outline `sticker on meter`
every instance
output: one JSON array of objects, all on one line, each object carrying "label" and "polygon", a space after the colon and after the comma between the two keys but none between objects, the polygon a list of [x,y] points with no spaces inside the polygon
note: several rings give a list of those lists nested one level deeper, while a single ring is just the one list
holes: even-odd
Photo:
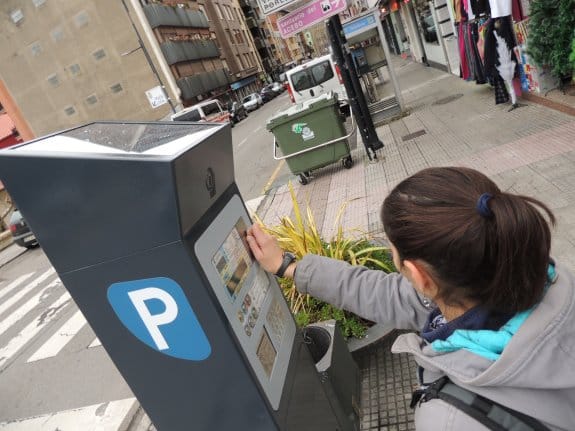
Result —
[{"label": "sticker on meter", "polygon": [[211,354],[211,347],[206,335],[199,322],[181,287],[174,280],[167,278],[152,278],[111,284],[107,292],[107,298],[117,316],[127,329],[141,341],[152,348],[166,355],[182,359],[198,361],[205,360]]}]

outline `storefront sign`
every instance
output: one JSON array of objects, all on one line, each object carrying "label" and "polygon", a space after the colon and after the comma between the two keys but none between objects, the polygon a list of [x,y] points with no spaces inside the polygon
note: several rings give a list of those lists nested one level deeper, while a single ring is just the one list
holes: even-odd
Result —
[{"label": "storefront sign", "polygon": [[284,39],[294,35],[322,21],[347,9],[348,7],[347,0],[316,0],[303,6],[284,16],[277,21],[279,32]]},{"label": "storefront sign", "polygon": [[270,14],[298,1],[299,0],[257,0],[258,3],[263,14],[266,15]]},{"label": "storefront sign", "polygon": [[371,14],[364,17],[343,24],[343,28],[345,36],[348,37],[353,34],[367,30],[376,26],[376,20],[375,15]]}]

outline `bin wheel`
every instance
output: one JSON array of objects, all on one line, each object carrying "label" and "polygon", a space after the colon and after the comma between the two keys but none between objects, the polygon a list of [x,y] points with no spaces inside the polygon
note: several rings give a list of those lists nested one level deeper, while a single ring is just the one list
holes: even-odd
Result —
[{"label": "bin wheel", "polygon": [[342,165],[343,163],[344,168],[349,169],[353,166],[353,160],[351,156],[348,156],[342,160]]},{"label": "bin wheel", "polygon": [[299,182],[303,185],[305,185],[309,183],[308,176],[307,178],[304,174],[300,174],[299,177]]}]

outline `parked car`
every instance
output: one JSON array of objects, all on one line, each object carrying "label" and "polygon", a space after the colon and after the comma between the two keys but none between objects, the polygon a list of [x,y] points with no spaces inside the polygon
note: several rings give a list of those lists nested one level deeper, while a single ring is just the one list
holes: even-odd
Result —
[{"label": "parked car", "polygon": [[246,108],[245,108],[243,104],[237,102],[233,102],[228,105],[228,111],[230,115],[230,120],[233,124],[237,123],[248,116],[248,112]]},{"label": "parked car", "polygon": [[9,226],[14,242],[20,246],[28,248],[32,248],[38,245],[38,241],[26,222],[22,215],[18,209],[14,209],[9,221]]},{"label": "parked car", "polygon": [[204,122],[230,122],[230,115],[228,111],[222,108],[222,107],[218,100],[208,100],[186,108],[170,116],[172,121],[181,121]]},{"label": "parked car", "polygon": [[286,78],[288,82],[287,87],[292,103],[300,103],[306,100],[332,91],[336,92],[341,103],[347,104],[347,96],[338,66],[334,61],[330,54],[309,61],[301,65],[294,67],[286,72]]},{"label": "parked car", "polygon": [[272,85],[272,90],[278,94],[278,95],[284,92],[285,91],[285,87],[280,83],[278,82],[274,82],[270,85]]},{"label": "parked car", "polygon": [[242,104],[248,112],[250,112],[255,110],[264,104],[263,100],[261,96],[257,93],[251,93],[242,100]]},{"label": "parked car", "polygon": [[268,84],[261,89],[260,94],[261,97],[264,102],[265,103],[266,103],[271,100],[277,96],[277,94],[272,88],[272,84]]}]

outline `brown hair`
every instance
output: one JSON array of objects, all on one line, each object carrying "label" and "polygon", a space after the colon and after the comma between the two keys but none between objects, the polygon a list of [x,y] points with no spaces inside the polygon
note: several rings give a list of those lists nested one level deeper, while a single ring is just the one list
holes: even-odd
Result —
[{"label": "brown hair", "polygon": [[[546,205],[533,198],[502,192],[494,182],[480,172],[466,168],[446,167],[425,169],[404,180],[395,187],[383,203],[381,214],[385,232],[398,252],[400,260],[421,260],[430,266],[430,273],[440,288],[440,294],[445,303],[460,303],[464,299],[474,300],[488,309],[499,312],[517,312],[525,310],[539,302],[543,294],[546,281],[551,241],[549,224],[539,210],[546,214],[551,224],[555,225],[555,217]],[[479,198],[486,192],[492,195],[483,206],[483,212],[477,208]]]}]

